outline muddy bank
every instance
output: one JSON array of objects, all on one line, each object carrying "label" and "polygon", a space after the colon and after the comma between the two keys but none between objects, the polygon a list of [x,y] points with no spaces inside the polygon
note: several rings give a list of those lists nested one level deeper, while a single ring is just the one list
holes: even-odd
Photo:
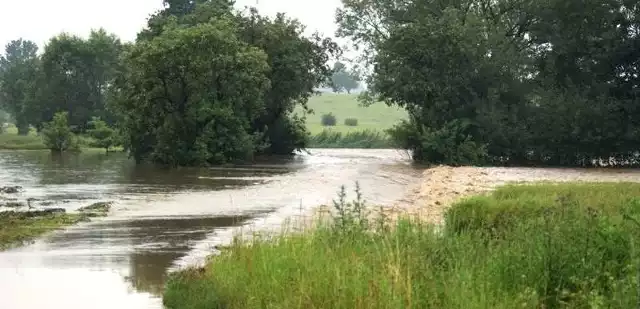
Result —
[{"label": "muddy bank", "polygon": [[405,198],[391,207],[385,209],[386,214],[392,218],[396,218],[400,215],[410,215],[434,223],[442,223],[444,213],[451,204],[462,198],[489,191],[498,186],[510,183],[545,181],[560,182],[574,181],[587,182],[640,182],[640,169],[585,169],[563,168],[512,168],[490,167],[458,167],[438,166],[424,171],[420,182],[410,186]]}]

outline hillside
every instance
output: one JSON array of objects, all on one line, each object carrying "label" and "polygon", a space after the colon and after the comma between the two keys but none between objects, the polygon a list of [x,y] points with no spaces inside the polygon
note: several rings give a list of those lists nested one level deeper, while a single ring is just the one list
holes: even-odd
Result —
[{"label": "hillside", "polygon": [[[370,130],[381,131],[390,128],[399,121],[407,117],[406,112],[402,109],[394,107],[390,107],[382,103],[376,103],[368,107],[364,107],[360,106],[356,95],[324,93],[310,98],[308,105],[315,113],[307,115],[307,126],[312,134],[316,134],[320,132],[325,128],[321,124],[321,117],[323,114],[332,113],[337,117],[337,125],[334,127],[330,127],[332,131],[341,132],[348,132]],[[356,118],[358,121],[358,126],[353,127],[345,126],[343,121],[347,118]],[[300,109],[295,112],[302,113]]]}]

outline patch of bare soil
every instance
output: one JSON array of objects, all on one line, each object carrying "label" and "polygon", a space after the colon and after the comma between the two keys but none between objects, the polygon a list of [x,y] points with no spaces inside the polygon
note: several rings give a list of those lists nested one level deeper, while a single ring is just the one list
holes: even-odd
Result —
[{"label": "patch of bare soil", "polygon": [[443,216],[447,208],[459,199],[486,192],[491,190],[498,186],[511,183],[546,181],[558,182],[573,181],[600,182],[640,182],[640,169],[580,169],[558,168],[494,168],[438,166],[424,171],[420,182],[410,186],[409,191],[404,198],[392,207],[384,208],[384,214],[392,219],[407,215],[418,218],[427,222],[439,224],[443,222]]}]

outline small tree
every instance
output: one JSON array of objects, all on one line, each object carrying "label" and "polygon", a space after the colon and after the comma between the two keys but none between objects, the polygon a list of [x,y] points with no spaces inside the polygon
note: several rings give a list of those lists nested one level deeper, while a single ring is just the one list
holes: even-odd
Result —
[{"label": "small tree", "polygon": [[91,127],[88,132],[91,137],[95,139],[94,146],[105,149],[108,154],[110,148],[117,145],[117,135],[115,130],[107,125],[107,123],[97,117],[93,117],[93,119],[90,123]]},{"label": "small tree", "polygon": [[52,121],[44,124],[44,127],[42,131],[43,139],[46,146],[53,151],[62,152],[68,150],[78,150],[77,137],[72,133],[68,123],[68,112],[57,112],[54,116]]},{"label": "small tree", "polygon": [[331,113],[326,114],[322,115],[321,120],[321,124],[324,126],[334,126],[337,124],[337,120],[335,116]]},{"label": "small tree", "polygon": [[340,62],[335,62],[333,70],[333,74],[331,78],[331,87],[334,92],[340,92],[345,91],[348,93],[358,88],[360,83],[360,78],[358,73],[353,70],[348,71],[344,63]]}]

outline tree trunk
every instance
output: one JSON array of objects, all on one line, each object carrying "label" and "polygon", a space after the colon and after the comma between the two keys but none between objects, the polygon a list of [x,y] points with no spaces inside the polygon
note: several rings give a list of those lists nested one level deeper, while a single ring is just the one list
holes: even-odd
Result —
[{"label": "tree trunk", "polygon": [[18,130],[18,134],[24,136],[28,135],[29,131],[29,124],[25,122],[17,121],[16,126]]}]

